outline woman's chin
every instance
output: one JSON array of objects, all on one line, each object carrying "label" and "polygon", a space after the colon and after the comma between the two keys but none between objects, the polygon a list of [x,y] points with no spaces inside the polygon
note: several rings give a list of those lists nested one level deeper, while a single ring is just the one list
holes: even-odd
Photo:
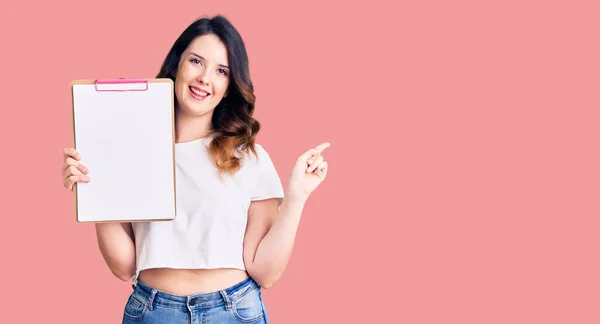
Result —
[{"label": "woman's chin", "polygon": [[198,110],[192,110],[186,109],[185,112],[186,115],[196,117],[200,117],[206,114],[207,113],[206,111]]},{"label": "woman's chin", "polygon": [[209,114],[212,114],[213,111],[214,110],[206,107],[197,107],[183,106],[185,107],[180,107],[180,111],[185,112],[183,113],[190,116],[199,117]]}]

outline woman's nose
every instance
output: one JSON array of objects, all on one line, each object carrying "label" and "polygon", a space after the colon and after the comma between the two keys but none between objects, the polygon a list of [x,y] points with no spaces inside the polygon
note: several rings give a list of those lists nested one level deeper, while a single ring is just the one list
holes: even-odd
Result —
[{"label": "woman's nose", "polygon": [[202,82],[200,83],[208,84],[209,82],[208,72],[207,74],[204,70],[203,72],[200,72],[197,77],[197,81]]}]

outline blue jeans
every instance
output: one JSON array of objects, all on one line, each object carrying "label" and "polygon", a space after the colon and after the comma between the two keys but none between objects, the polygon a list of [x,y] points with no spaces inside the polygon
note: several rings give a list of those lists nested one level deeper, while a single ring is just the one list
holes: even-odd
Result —
[{"label": "blue jeans", "polygon": [[142,324],[149,323],[170,323],[174,324],[181,323],[191,324],[200,323],[258,323],[269,324],[268,314],[262,298],[261,287],[249,276],[244,280],[228,288],[216,292],[183,296],[170,294],[153,288],[138,280],[136,285],[126,304],[123,317],[123,324],[134,323]]}]

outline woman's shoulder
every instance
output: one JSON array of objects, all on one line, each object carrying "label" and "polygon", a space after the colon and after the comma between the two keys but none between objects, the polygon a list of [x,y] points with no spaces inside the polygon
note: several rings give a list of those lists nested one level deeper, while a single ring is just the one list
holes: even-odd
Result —
[{"label": "woman's shoulder", "polygon": [[268,148],[260,143],[253,143],[254,151],[249,147],[245,150],[243,156],[243,160],[246,161],[245,164],[250,165],[257,167],[260,167],[264,165],[271,165],[272,163],[271,155]]}]

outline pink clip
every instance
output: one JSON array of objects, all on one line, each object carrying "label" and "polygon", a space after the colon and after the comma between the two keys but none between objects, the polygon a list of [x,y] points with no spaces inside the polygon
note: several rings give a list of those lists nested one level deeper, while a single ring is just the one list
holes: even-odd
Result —
[{"label": "pink clip", "polygon": [[[129,91],[144,91],[148,90],[148,80],[144,79],[130,79],[120,78],[118,79],[100,79],[96,80],[95,85],[96,91],[105,92],[109,92],[114,91],[118,92]],[[134,88],[136,87],[129,88],[117,87],[113,89],[99,89],[98,86],[101,85],[126,85],[128,84],[145,84],[145,88]]]}]

